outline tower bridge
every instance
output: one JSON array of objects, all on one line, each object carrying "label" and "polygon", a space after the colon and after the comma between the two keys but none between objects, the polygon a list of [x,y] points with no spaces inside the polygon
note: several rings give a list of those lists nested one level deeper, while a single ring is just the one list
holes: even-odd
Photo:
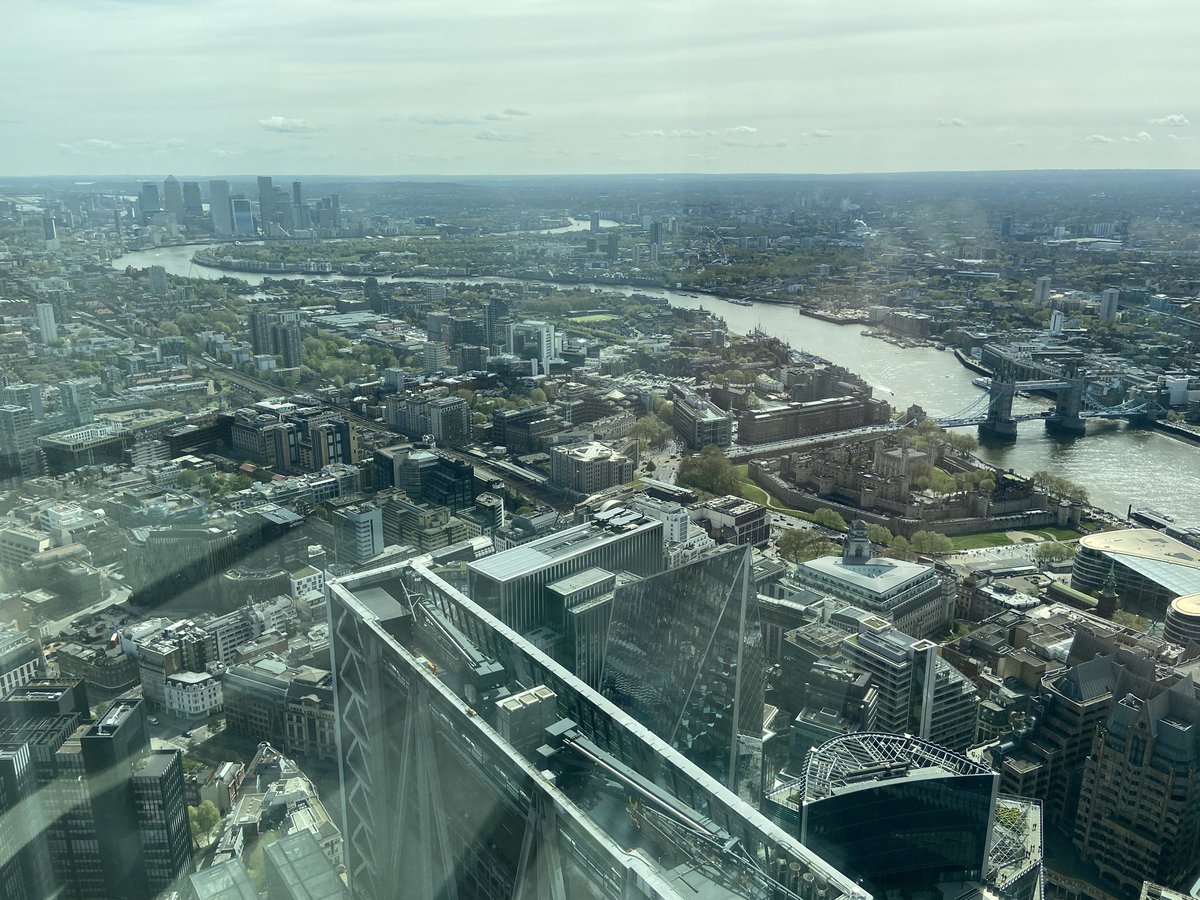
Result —
[{"label": "tower bridge", "polygon": [[[945,428],[977,426],[981,437],[1010,441],[1016,440],[1018,423],[1041,418],[1049,430],[1075,435],[1085,434],[1087,418],[1101,418],[1145,422],[1155,420],[1164,411],[1152,397],[1130,394],[1123,388],[1114,402],[1110,388],[1103,387],[1098,376],[1083,369],[1077,360],[1069,360],[1060,365],[1039,364],[1028,359],[1002,356],[995,367],[987,393],[972,405],[952,416],[938,419],[938,424]],[[1013,414],[1013,400],[1017,392],[1037,391],[1054,393],[1054,407],[1044,412],[1032,414]],[[1041,375],[1030,379],[1029,374]]]}]

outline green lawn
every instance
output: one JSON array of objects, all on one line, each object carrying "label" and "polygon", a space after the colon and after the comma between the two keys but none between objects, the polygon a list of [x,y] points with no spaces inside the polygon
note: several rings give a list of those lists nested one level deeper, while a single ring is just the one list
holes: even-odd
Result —
[{"label": "green lawn", "polygon": [[992,547],[1009,546],[1014,543],[1007,537],[1006,532],[985,532],[985,533],[957,536],[950,538],[955,550],[963,550],[987,548]]},{"label": "green lawn", "polygon": [[616,316],[608,314],[595,314],[586,316],[572,318],[568,321],[571,323],[595,323],[612,321],[616,320]]}]

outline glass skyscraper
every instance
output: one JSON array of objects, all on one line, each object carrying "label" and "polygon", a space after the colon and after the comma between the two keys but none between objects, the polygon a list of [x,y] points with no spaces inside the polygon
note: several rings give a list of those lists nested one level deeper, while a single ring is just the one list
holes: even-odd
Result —
[{"label": "glass skyscraper", "polygon": [[749,547],[728,547],[709,556],[615,589],[601,687],[602,693],[744,799],[757,803],[762,794],[762,746],[765,663],[757,604],[751,591]]}]

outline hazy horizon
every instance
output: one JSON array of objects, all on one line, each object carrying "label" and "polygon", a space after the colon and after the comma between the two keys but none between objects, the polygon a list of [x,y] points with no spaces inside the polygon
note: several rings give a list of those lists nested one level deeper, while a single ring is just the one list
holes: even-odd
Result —
[{"label": "hazy horizon", "polygon": [[669,0],[651,5],[621,0],[585,7],[546,0],[513,0],[500,6],[456,7],[434,2],[271,0],[247,6],[230,0],[68,0],[57,4],[10,0],[2,65],[19,89],[5,93],[0,110],[9,140],[0,167],[13,176],[43,177],[118,171],[134,176],[222,171],[318,173],[400,178],[581,174],[855,174],[1033,170],[1190,169],[1200,165],[1192,122],[1200,123],[1192,87],[1200,78],[1200,57],[1191,45],[1200,10],[1177,2],[985,2],[951,7],[928,0],[891,4],[875,1],[845,8],[769,0],[735,15],[713,0]]}]

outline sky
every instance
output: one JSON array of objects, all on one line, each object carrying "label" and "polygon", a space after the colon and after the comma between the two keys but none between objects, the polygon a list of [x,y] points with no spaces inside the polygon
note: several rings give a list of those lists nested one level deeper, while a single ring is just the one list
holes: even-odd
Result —
[{"label": "sky", "polygon": [[724,0],[87,0],[1,0],[5,28],[0,29],[0,175],[134,174],[445,175],[697,172],[819,173],[1068,168],[1194,168],[1200,153],[1200,6],[1191,0],[889,0]]}]

